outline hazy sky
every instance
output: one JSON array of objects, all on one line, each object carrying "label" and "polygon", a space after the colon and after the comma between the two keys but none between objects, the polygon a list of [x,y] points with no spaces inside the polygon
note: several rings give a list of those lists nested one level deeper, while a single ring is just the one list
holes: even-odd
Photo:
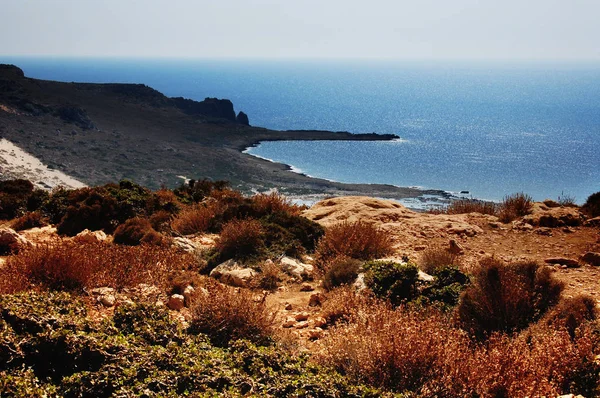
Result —
[{"label": "hazy sky", "polygon": [[198,57],[283,57],[462,59],[587,59],[600,60],[600,0],[278,0],[0,0],[0,54],[11,55]]}]

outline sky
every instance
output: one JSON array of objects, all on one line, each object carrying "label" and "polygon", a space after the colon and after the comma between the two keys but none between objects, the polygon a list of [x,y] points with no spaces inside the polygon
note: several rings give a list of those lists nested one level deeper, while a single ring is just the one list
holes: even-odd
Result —
[{"label": "sky", "polygon": [[0,55],[56,56],[218,58],[380,58],[403,59],[502,59],[545,60],[600,60],[600,0],[290,0],[0,0]]}]

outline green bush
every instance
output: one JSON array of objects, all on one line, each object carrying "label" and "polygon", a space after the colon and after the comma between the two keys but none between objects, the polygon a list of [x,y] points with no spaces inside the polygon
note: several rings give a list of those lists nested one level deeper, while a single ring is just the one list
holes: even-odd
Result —
[{"label": "green bush", "polygon": [[421,302],[439,304],[442,309],[449,310],[458,304],[460,296],[462,292],[470,282],[470,278],[455,266],[447,266],[436,269],[433,274],[434,281],[428,286],[421,291]]},{"label": "green bush", "polygon": [[463,292],[457,311],[459,322],[464,329],[471,332],[478,338],[484,338],[493,332],[505,332],[509,333],[519,331],[538,319],[551,307],[557,303],[564,287],[562,283],[554,279],[549,269],[532,262],[511,263],[506,265],[495,259],[491,258],[482,261],[479,268],[474,271],[472,284]]},{"label": "green bush", "polygon": [[365,276],[365,283],[373,292],[378,297],[390,300],[392,304],[397,305],[404,301],[409,301],[418,295],[417,285],[418,283],[418,267],[411,263],[402,264],[389,261],[372,261],[367,263],[363,266],[366,271]]},{"label": "green bush", "polygon": [[362,264],[362,261],[343,256],[333,259],[325,268],[325,272],[323,276],[323,281],[322,283],[324,288],[329,291],[337,287],[344,285],[349,285],[355,282]]}]

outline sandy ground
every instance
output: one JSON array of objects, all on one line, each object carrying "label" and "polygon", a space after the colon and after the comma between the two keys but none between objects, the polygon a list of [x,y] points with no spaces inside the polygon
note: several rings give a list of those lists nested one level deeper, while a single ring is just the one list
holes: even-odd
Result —
[{"label": "sandy ground", "polygon": [[57,186],[63,186],[66,188],[78,188],[85,187],[85,184],[75,179],[60,171],[51,169],[44,165],[40,160],[23,150],[6,139],[2,138],[0,141],[0,175],[1,179],[9,179],[20,178],[32,181],[38,188],[47,189],[51,189]]}]

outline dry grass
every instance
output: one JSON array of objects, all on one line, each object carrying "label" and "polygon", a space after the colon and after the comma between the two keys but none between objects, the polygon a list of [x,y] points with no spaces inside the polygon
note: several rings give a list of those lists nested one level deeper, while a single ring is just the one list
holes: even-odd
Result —
[{"label": "dry grass", "polygon": [[221,253],[221,258],[245,258],[253,254],[260,252],[264,245],[263,239],[264,235],[263,229],[259,221],[252,219],[239,220],[235,219],[224,224],[220,236],[217,240],[216,245],[217,250]]},{"label": "dry grass", "polygon": [[252,204],[257,213],[265,215],[277,212],[284,212],[293,215],[300,215],[301,212],[306,209],[306,206],[301,206],[293,204],[290,200],[277,192],[273,192],[268,194],[263,193],[254,195],[252,198]]},{"label": "dry grass", "polygon": [[332,226],[326,229],[325,235],[319,240],[316,250],[316,262],[322,268],[330,261],[335,258],[341,256],[364,260],[380,258],[393,253],[393,241],[391,235],[371,224],[361,221],[356,222],[343,222]]},{"label": "dry grass", "polygon": [[452,202],[446,209],[445,213],[450,214],[480,213],[483,214],[496,215],[498,205],[492,202],[484,201],[473,199],[461,199]]},{"label": "dry grass", "polygon": [[358,292],[351,286],[343,286],[336,288],[327,293],[322,309],[321,315],[326,319],[328,325],[333,325],[339,323],[344,323],[348,322],[360,311],[373,302],[373,298]]},{"label": "dry grass", "polygon": [[207,281],[205,287],[209,293],[196,295],[192,309],[192,320],[190,326],[192,332],[206,334],[214,345],[227,346],[231,340],[245,339],[258,344],[264,344],[270,342],[273,332],[274,315],[268,312],[264,300],[257,300],[251,291],[233,288],[220,284],[215,281]]},{"label": "dry grass", "polygon": [[140,283],[147,283],[162,287],[167,287],[169,273],[175,270],[188,268],[194,260],[191,256],[180,254],[170,249],[145,245],[133,247],[113,245],[99,242],[95,243],[80,243],[72,241],[57,240],[48,244],[42,244],[10,257],[3,268],[4,277],[0,280],[0,293],[12,293],[29,289],[42,289],[80,291],[86,288],[109,286],[118,289],[135,286]]},{"label": "dry grass", "polygon": [[173,230],[183,235],[189,235],[207,231],[219,211],[217,203],[211,203],[209,204],[197,204],[189,206],[181,210],[179,214],[172,220],[171,225]]},{"label": "dry grass", "polygon": [[267,261],[262,264],[260,268],[260,274],[258,283],[260,288],[268,290],[274,290],[278,287],[280,282],[281,282],[282,272],[279,266],[275,263],[271,261]]},{"label": "dry grass", "polygon": [[458,254],[452,252],[446,248],[438,246],[432,246],[422,252],[419,262],[419,268],[423,271],[429,274],[433,274],[438,269],[447,266],[459,266],[459,258]]},{"label": "dry grass", "polygon": [[[581,326],[573,338],[565,329],[540,328],[536,334],[508,335],[493,334],[485,343],[474,343],[464,331],[452,327],[448,319],[437,310],[416,311],[400,307],[395,309],[382,302],[357,301],[347,323],[338,323],[321,342],[323,348],[317,358],[322,365],[331,366],[356,381],[399,392],[406,392],[425,397],[498,397],[553,396],[569,393],[597,396],[598,374],[600,366],[593,361],[598,352],[599,338],[589,323]],[[344,301],[339,301],[340,306],[345,307]]]},{"label": "dry grass", "polygon": [[506,223],[531,213],[533,206],[533,200],[531,196],[523,193],[517,193],[506,196],[501,204],[498,212],[498,216],[501,221]]}]

